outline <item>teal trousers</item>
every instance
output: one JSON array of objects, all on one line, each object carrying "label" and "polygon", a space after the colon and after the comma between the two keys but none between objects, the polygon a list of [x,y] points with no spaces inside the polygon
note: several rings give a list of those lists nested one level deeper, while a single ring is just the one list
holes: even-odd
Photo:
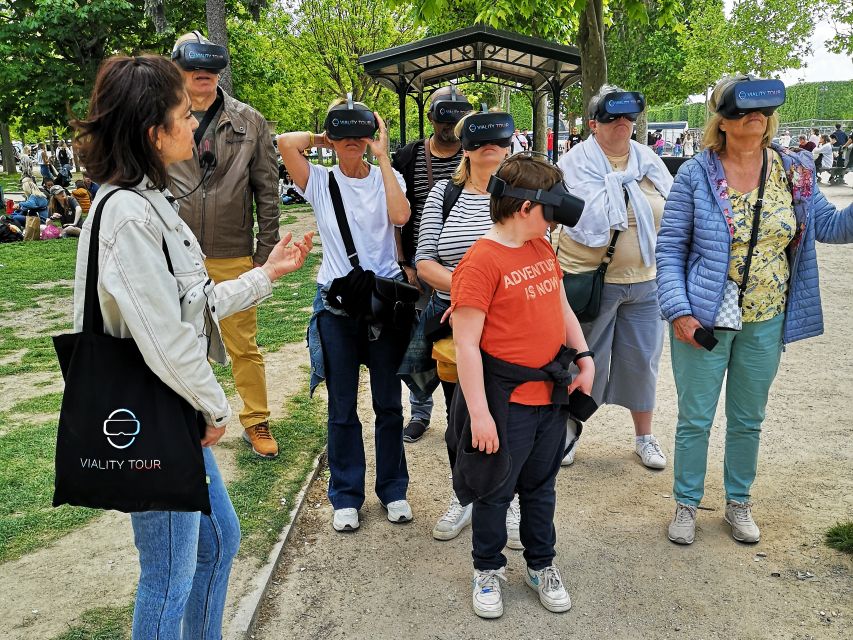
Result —
[{"label": "teal trousers", "polygon": [[712,351],[698,349],[677,340],[670,330],[671,358],[678,399],[678,416],[675,445],[673,494],[677,503],[698,506],[703,497],[709,437],[724,380],[726,384],[726,427],[724,477],[726,500],[749,503],[750,490],[756,475],[760,434],[770,387],[776,375],[781,356],[784,313],[769,320],[744,324],[740,332],[716,331],[714,335],[720,341]]}]

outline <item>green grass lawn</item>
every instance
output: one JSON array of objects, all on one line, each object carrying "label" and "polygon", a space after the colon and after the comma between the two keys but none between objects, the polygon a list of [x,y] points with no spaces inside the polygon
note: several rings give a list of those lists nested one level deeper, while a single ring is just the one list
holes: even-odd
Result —
[{"label": "green grass lawn", "polygon": [[4,192],[13,191],[20,191],[20,182],[21,174],[16,174],[0,173],[0,184],[2,187]]},{"label": "green grass lawn", "polygon": [[[72,315],[72,285],[75,267],[77,240],[0,244],[0,276],[5,284],[0,290],[0,316],[7,330],[0,333],[0,383],[5,385],[30,384],[30,396],[0,414],[0,563],[46,545],[97,516],[99,511],[65,506],[55,509],[51,506],[56,425],[61,398],[61,378],[50,336],[70,330]],[[301,393],[289,401],[286,418],[271,425],[283,449],[278,461],[262,461],[252,456],[244,446],[237,451],[238,475],[229,488],[243,525],[245,553],[257,558],[265,557],[292,506],[291,502],[313,461],[325,442],[325,430],[321,416],[324,408]],[[313,253],[302,270],[286,276],[276,284],[272,298],[260,306],[258,342],[265,351],[276,351],[285,343],[303,341],[316,288],[314,277],[319,264],[319,254]],[[214,368],[227,393],[234,394],[230,366]],[[62,639],[105,637],[81,632],[85,635],[62,635]],[[311,210],[286,214],[293,217],[309,215]],[[27,383],[29,374],[39,374],[39,379]]]}]

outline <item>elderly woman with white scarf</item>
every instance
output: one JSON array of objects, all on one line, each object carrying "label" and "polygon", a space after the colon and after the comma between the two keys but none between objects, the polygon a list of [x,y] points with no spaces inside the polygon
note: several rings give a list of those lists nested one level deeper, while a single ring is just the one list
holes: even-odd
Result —
[{"label": "elderly woman with white scarf", "polygon": [[[584,144],[574,146],[559,162],[569,190],[586,202],[579,224],[572,228],[565,227],[551,236],[562,269],[568,274],[593,271],[602,263],[616,231],[620,232],[605,276],[599,316],[581,325],[590,349],[594,352],[596,372],[592,395],[597,402],[623,406],[631,412],[635,430],[635,451],[645,466],[652,469],[663,469],[667,459],[652,432],[652,425],[658,367],[663,345],[664,327],[657,299],[655,256],[655,242],[665,203],[673,181],[663,162],[653,151],[631,139],[636,114],[610,115],[600,108],[606,94],[623,90],[607,84],[589,101],[589,124],[592,134]],[[571,417],[568,424],[564,465],[572,464],[582,424]]]}]

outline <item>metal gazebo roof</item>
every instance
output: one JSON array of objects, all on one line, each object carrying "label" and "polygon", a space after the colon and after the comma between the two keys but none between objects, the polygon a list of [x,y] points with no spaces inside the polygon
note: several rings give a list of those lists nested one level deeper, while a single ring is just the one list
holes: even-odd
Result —
[{"label": "metal gazebo roof", "polygon": [[451,81],[459,83],[485,81],[515,88],[522,84],[532,90],[534,96],[550,91],[554,104],[555,124],[552,130],[556,131],[561,89],[580,80],[581,59],[577,48],[480,25],[470,27],[362,56],[358,59],[366,72],[380,83],[398,94],[400,106],[401,141],[405,144],[405,98],[410,95],[417,101],[421,116],[420,127],[423,136],[423,113],[426,95]]}]

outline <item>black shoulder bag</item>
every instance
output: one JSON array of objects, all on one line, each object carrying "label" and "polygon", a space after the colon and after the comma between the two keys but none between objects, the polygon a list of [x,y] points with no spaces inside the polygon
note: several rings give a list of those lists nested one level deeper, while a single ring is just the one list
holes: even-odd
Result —
[{"label": "black shoulder bag", "polygon": [[[82,332],[55,336],[53,341],[65,383],[57,435],[53,505],[66,504],[127,512],[152,511],[198,511],[211,514],[207,481],[200,441],[204,421],[195,409],[150,370],[134,340],[105,335],[97,290],[99,234],[103,206],[118,189],[104,196],[94,213],[88,255]],[[170,273],[174,273],[164,239],[163,248]]]},{"label": "black shoulder bag", "polygon": [[415,304],[420,296],[419,289],[402,280],[377,276],[370,270],[365,271],[360,265],[338,184],[332,171],[329,171],[329,189],[341,237],[352,268],[347,275],[333,280],[328,291],[327,300],[332,307],[344,310],[348,315],[358,318],[365,318],[368,322],[386,325],[402,330],[409,331],[414,323],[416,316]]},{"label": "black shoulder bag", "polygon": [[[595,270],[572,274],[567,273],[562,277],[567,299],[579,322],[589,322],[597,318],[600,312],[600,307],[605,275],[615,252],[615,246],[621,231],[615,230],[601,263]],[[624,190],[626,207],[628,203],[628,192]]]}]

